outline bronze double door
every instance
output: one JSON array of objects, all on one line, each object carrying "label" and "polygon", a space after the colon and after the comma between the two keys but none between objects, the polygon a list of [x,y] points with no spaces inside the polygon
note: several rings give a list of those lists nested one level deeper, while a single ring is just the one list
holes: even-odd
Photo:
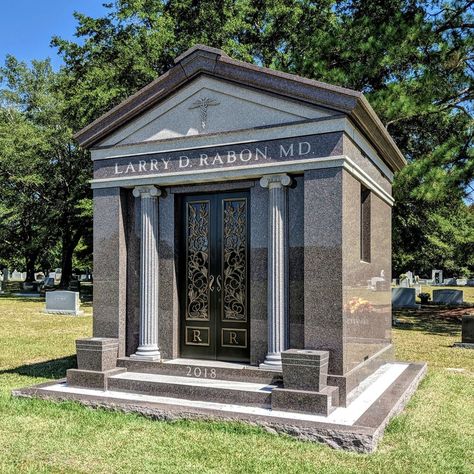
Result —
[{"label": "bronze double door", "polygon": [[181,232],[182,237],[180,286],[181,320],[180,335],[181,357],[246,362],[250,360],[248,295],[249,273],[249,194],[244,192],[218,194],[192,195],[184,197],[182,205],[183,224]]}]

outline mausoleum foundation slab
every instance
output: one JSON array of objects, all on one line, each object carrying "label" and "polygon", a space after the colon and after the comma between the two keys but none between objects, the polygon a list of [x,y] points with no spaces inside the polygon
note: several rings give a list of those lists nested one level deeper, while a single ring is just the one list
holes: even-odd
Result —
[{"label": "mausoleum foundation slab", "polygon": [[[75,387],[62,380],[51,382],[13,391],[13,395],[19,397],[32,397],[58,401],[74,400],[88,407],[109,409],[126,413],[139,413],[156,420],[171,421],[181,419],[204,420],[239,421],[259,426],[269,431],[289,435],[302,440],[324,443],[334,448],[363,453],[374,452],[390,419],[402,410],[426,373],[426,364],[414,363],[410,364],[392,363],[381,367],[365,381],[358,394],[347,407],[338,407],[327,416],[308,413],[298,413],[272,408],[264,405],[213,402],[203,399],[194,399],[163,396],[112,389],[107,390]],[[247,399],[255,399],[253,394],[262,389],[258,384],[248,384],[246,395]],[[194,378],[194,385],[201,390],[209,389],[201,380]],[[225,391],[230,392],[233,386],[224,383]],[[266,393],[270,398],[273,387],[268,386]],[[129,380],[137,376],[127,372]],[[111,378],[121,378],[120,373]]]}]

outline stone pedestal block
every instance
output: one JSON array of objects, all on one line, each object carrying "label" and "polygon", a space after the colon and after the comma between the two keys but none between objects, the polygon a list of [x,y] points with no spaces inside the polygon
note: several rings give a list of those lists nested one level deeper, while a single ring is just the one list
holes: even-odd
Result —
[{"label": "stone pedestal block", "polygon": [[76,340],[77,359],[78,369],[69,369],[67,372],[67,382],[69,386],[75,386],[96,389],[107,390],[107,379],[112,375],[126,371],[124,368],[117,368],[117,363],[119,344],[118,338],[104,338],[94,337],[92,338],[82,339]]},{"label": "stone pedestal block", "polygon": [[329,357],[329,352],[325,351],[298,349],[292,349],[282,352],[282,360],[283,382],[285,388],[290,389],[305,390],[315,392],[319,392],[327,386],[327,380]]},{"label": "stone pedestal block", "polygon": [[327,386],[318,392],[280,388],[273,389],[272,394],[272,409],[277,410],[316,414],[327,416],[335,409],[339,396],[337,387],[331,387]]},{"label": "stone pedestal block", "polygon": [[93,389],[106,390],[108,389],[108,377],[127,371],[123,368],[115,368],[115,369],[104,371],[97,371],[73,369],[67,369],[67,382],[68,386],[80,387]]},{"label": "stone pedestal block", "polygon": [[118,355],[118,349],[119,343],[118,339],[112,338],[102,338],[94,337],[92,338],[76,340],[77,357],[78,369],[85,370],[103,372],[109,370],[115,369]]}]

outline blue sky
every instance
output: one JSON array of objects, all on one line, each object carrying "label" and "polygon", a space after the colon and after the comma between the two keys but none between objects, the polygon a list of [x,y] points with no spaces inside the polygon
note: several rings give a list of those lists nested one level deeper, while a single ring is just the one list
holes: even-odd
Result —
[{"label": "blue sky", "polygon": [[102,6],[105,0],[2,0],[0,10],[0,64],[3,65],[6,55],[11,54],[23,61],[29,61],[33,59],[43,59],[50,56],[53,66],[57,69],[61,64],[61,58],[56,54],[56,50],[49,46],[52,35],[57,35],[67,39],[73,39],[76,26],[76,22],[72,15],[75,10],[93,17],[103,16],[107,10]]}]

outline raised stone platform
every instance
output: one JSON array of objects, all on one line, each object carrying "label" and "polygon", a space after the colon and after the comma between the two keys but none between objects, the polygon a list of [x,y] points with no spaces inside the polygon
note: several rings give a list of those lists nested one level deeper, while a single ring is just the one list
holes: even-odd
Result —
[{"label": "raised stone platform", "polygon": [[205,378],[212,377],[221,380],[276,384],[281,383],[282,379],[282,371],[266,370],[253,366],[245,364],[212,360],[178,359],[168,360],[160,362],[156,361],[147,361],[125,357],[117,359],[117,367],[125,368],[130,372],[134,372],[167,375],[190,377]]},{"label": "raised stone platform", "polygon": [[[176,376],[138,372],[114,372],[108,379],[108,390],[103,390],[68,386],[65,380],[46,383],[28,388],[13,391],[13,396],[61,400],[76,400],[85,405],[129,412],[137,412],[160,420],[191,419],[212,419],[247,422],[261,426],[269,430],[287,434],[306,440],[322,442],[336,448],[360,452],[374,451],[389,419],[402,410],[426,372],[426,364],[389,363],[382,366],[358,387],[347,407],[337,407],[327,416],[310,413],[296,413],[270,407],[272,392],[279,385],[252,381],[243,382],[235,381],[230,384],[221,379],[201,378],[193,375]],[[223,367],[231,377],[233,370],[253,371],[245,366],[240,369],[233,367]],[[171,362],[170,365],[181,365],[185,371],[193,370],[193,365]]]}]

